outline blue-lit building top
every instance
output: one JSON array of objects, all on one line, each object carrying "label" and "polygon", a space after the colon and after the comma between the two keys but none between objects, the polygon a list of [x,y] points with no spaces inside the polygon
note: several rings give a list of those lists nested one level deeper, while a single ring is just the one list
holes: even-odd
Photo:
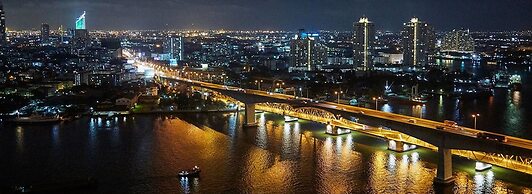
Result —
[{"label": "blue-lit building top", "polygon": [[315,32],[306,32],[302,29],[300,29],[299,32],[295,38],[296,39],[313,39],[311,40],[319,39],[319,33]]},{"label": "blue-lit building top", "polygon": [[82,12],[84,13],[79,17],[77,18],[76,23],[75,29],[78,30],[85,30],[86,28],[85,18],[86,12]]}]

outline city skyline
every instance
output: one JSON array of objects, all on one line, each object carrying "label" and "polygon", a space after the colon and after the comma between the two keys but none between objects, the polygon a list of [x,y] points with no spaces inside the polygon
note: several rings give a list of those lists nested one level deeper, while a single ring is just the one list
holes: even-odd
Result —
[{"label": "city skyline", "polygon": [[[138,0],[119,0],[111,2],[99,1],[68,1],[60,0],[28,1],[22,2],[11,0],[2,0],[6,13],[7,27],[12,30],[38,30],[41,23],[49,23],[52,28],[62,25],[68,28],[74,28],[71,21],[87,10],[87,19],[91,21],[90,29],[109,30],[148,30],[195,29],[199,30],[218,29],[243,30],[293,30],[301,28],[312,30],[351,30],[353,22],[362,16],[366,16],[375,23],[376,29],[381,30],[399,31],[405,21],[413,17],[417,17],[432,24],[437,31],[448,31],[458,28],[466,28],[476,31],[503,30],[530,30],[531,21],[525,18],[532,17],[527,8],[532,7],[532,1],[514,1],[510,4],[496,1],[486,1],[481,4],[477,2],[467,1],[463,2],[459,1],[432,2],[414,1],[403,2],[385,1],[372,2],[362,1],[324,3],[320,2],[302,2],[296,1],[284,2],[276,0],[261,2],[250,2],[237,0],[229,2],[215,2],[208,0],[191,2],[187,1],[160,0],[147,2]],[[42,18],[37,21],[33,18]]]}]

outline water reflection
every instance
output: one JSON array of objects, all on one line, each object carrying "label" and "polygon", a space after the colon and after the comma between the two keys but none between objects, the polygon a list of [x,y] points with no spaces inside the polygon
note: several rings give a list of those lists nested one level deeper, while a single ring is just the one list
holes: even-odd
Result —
[{"label": "water reflection", "polygon": [[[68,147],[74,152],[87,152],[87,158],[71,158],[69,162],[81,164],[75,168],[81,168],[100,179],[104,179],[98,189],[102,193],[116,193],[115,188],[134,193],[156,192],[161,193],[251,193],[259,192],[274,193],[433,193],[433,179],[436,173],[434,158],[436,154],[424,149],[401,153],[386,150],[387,142],[357,133],[353,133],[339,136],[331,136],[324,134],[325,125],[302,120],[295,122],[285,122],[282,116],[266,113],[257,115],[259,126],[255,128],[242,128],[242,115],[230,114],[194,115],[181,115],[177,118],[162,119],[154,116],[138,116],[135,120],[128,118],[125,123],[118,122],[114,131],[99,127],[97,118],[87,120],[84,128],[68,124],[53,128],[53,135],[63,140],[57,146],[62,149],[50,149],[54,154],[46,154],[48,163],[42,165],[61,163],[64,149]],[[494,193],[507,191],[522,192],[529,190],[500,180],[500,174],[491,171],[478,173],[458,171],[454,190],[458,193]],[[201,166],[202,170],[201,179],[177,179],[174,174],[182,169],[187,169],[195,165]],[[36,134],[39,130],[30,130],[19,128],[13,128],[13,138],[18,142],[12,149],[19,149],[24,139]],[[8,165],[18,169],[12,172],[31,174],[15,165]],[[34,148],[40,144],[27,144],[27,150],[39,150]],[[78,150],[78,142],[86,142],[86,146]],[[77,130],[83,134],[75,133],[66,133],[67,130]],[[14,177],[7,170],[8,174],[0,176]],[[0,145],[10,147],[5,142]],[[48,167],[38,167],[51,171]],[[49,141],[56,141],[53,137]]]}]

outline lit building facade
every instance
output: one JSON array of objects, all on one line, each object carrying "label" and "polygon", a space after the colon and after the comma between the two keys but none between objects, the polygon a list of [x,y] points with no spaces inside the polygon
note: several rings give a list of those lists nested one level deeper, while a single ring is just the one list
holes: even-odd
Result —
[{"label": "lit building facade", "polygon": [[41,44],[49,44],[50,42],[49,43],[50,31],[50,26],[48,24],[44,23],[41,26],[41,35],[40,33]]},{"label": "lit building facade", "polygon": [[361,17],[359,21],[354,24],[353,52],[354,69],[357,69],[367,71],[373,69],[373,57],[374,51],[375,33],[374,24],[365,17]]},{"label": "lit building facade", "polygon": [[185,60],[183,55],[184,51],[184,42],[183,37],[170,35],[166,39],[163,45],[163,52],[170,55],[169,56],[170,64],[173,65],[177,65],[177,61]]},{"label": "lit building facade", "polygon": [[291,70],[308,71],[313,71],[321,68],[322,65],[327,64],[327,47],[319,42],[319,35],[316,33],[306,33],[301,30],[295,38],[290,43],[290,66]]},{"label": "lit building facade", "polygon": [[77,18],[75,24],[75,28],[73,40],[72,42],[74,47],[78,48],[82,48],[88,45],[90,40],[89,37],[89,33],[87,29],[86,28],[86,12],[84,12],[81,16]]},{"label": "lit building facade", "polygon": [[474,52],[475,47],[475,43],[473,38],[472,37],[469,32],[469,30],[453,30],[445,35],[443,38],[441,47],[441,51],[446,52],[452,52],[469,53]]},{"label": "lit building facade", "polygon": [[84,12],[81,16],[76,19],[75,25],[75,29],[78,30],[86,30],[86,12]]},{"label": "lit building facade", "polygon": [[432,27],[426,23],[419,20],[418,18],[414,17],[409,22],[404,24],[404,27],[402,32],[403,54],[403,64],[410,67],[417,68],[421,68],[426,66],[432,63],[435,49],[435,35],[434,31]]}]

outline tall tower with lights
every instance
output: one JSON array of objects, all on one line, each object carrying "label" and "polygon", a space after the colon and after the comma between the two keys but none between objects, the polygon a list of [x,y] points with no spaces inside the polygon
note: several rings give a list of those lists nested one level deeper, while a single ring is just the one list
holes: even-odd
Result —
[{"label": "tall tower with lights", "polygon": [[430,64],[432,60],[434,54],[435,46],[435,35],[434,31],[432,27],[426,23],[421,21],[417,17],[413,17],[408,23],[404,23],[404,27],[402,32],[403,54],[404,65],[411,67],[415,69],[424,67]]},{"label": "tall tower with lights", "polygon": [[354,64],[354,68],[366,71],[373,69],[373,53],[375,38],[375,31],[373,22],[369,21],[368,17],[362,17],[359,21],[354,24],[354,29],[353,50]]},{"label": "tall tower with lights", "polygon": [[75,28],[73,40],[73,46],[77,48],[82,48],[86,47],[89,43],[89,34],[87,29],[86,28],[86,12],[82,12],[84,13],[79,17],[76,20],[75,24]]}]

